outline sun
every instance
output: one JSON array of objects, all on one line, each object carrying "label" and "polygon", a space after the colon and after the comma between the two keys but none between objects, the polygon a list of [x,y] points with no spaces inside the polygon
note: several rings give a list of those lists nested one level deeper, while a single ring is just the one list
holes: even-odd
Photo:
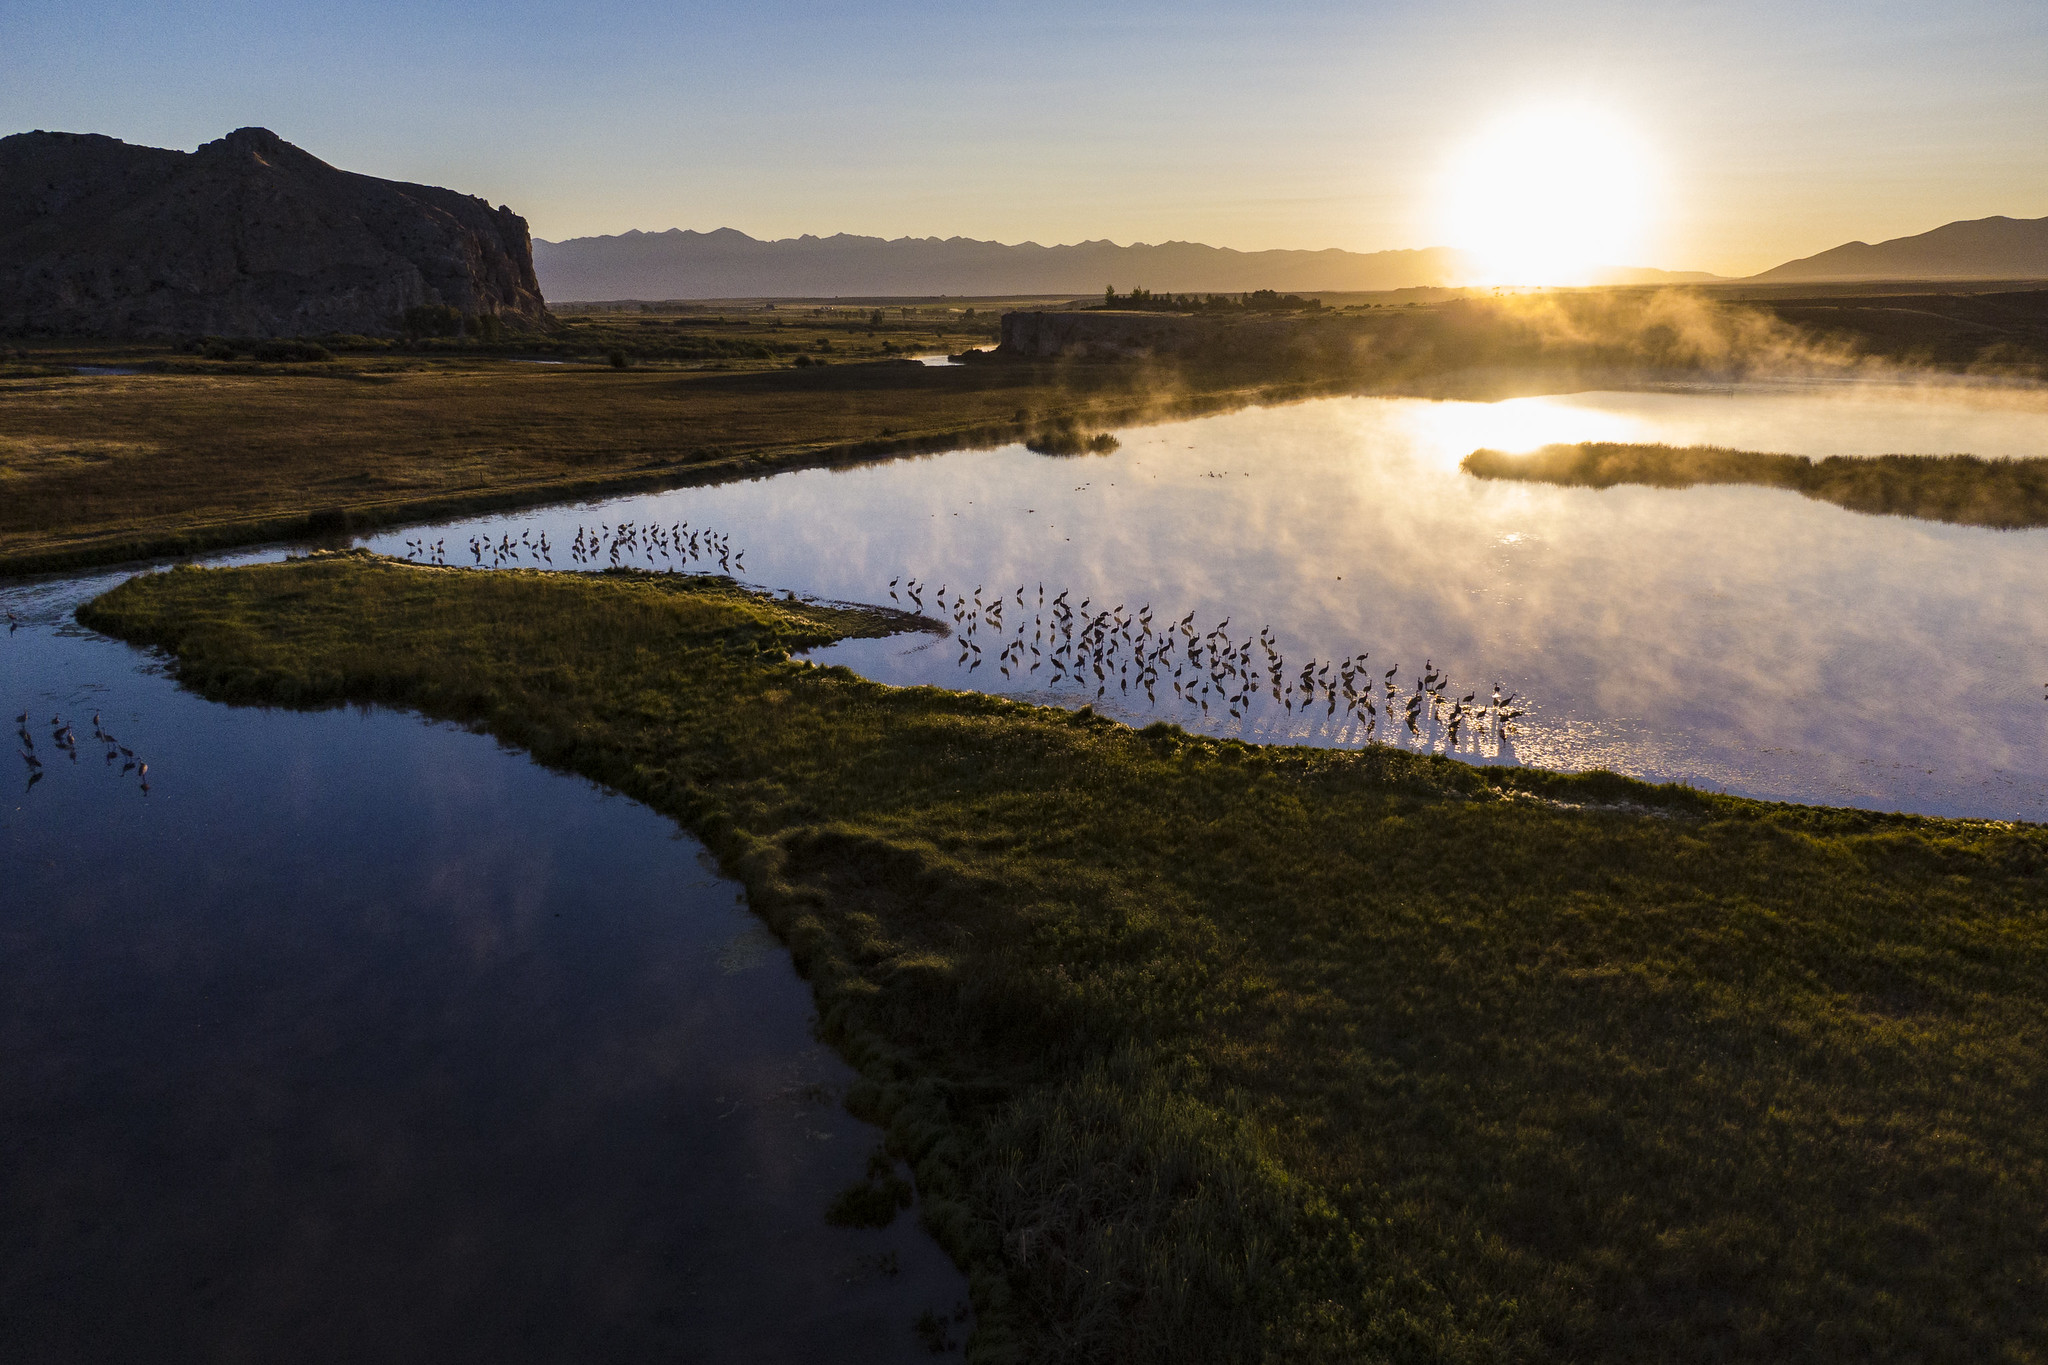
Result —
[{"label": "sun", "polygon": [[1555,106],[1519,111],[1484,127],[1447,165],[1440,194],[1443,232],[1449,244],[1468,253],[1471,275],[1465,283],[1495,285],[1566,285],[1594,283],[1598,267],[1639,265],[1651,212],[1652,164],[1646,143],[1616,116],[1585,106]]}]

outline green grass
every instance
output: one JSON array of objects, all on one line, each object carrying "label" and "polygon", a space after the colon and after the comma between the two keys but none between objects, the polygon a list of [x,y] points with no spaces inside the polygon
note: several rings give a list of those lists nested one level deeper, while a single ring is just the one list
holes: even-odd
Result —
[{"label": "green grass", "polygon": [[1552,445],[1521,455],[1489,449],[1475,450],[1462,461],[1462,469],[1477,477],[1598,488],[1627,484],[1680,489],[1703,484],[1743,484],[1786,489],[1860,513],[1906,517],[2011,530],[2048,525],[2048,458],[1988,459],[1967,455],[1898,455],[1820,458],[1741,451],[1718,447],[1586,442]]},{"label": "green grass", "polygon": [[894,690],[785,658],[785,651],[901,619],[754,597],[726,580],[437,570],[349,554],[238,570],[181,569],[134,579],[80,611],[88,625],[172,650],[185,683],[224,701],[308,706],[375,700],[467,722],[670,813],[708,842],[813,982],[825,1033],[863,1073],[852,1100],[917,1172],[926,1222],[970,1274],[981,1359],[1164,1361],[1513,1361],[2044,1360],[2048,1336],[2048,834],[2039,829],[1760,804],[1594,776],[1476,768],[1395,753],[1265,749],[930,688]]}]

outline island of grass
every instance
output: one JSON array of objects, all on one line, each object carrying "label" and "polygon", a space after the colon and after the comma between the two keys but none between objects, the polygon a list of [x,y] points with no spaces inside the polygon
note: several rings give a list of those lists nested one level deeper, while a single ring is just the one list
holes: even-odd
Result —
[{"label": "island of grass", "polygon": [[1549,445],[1524,455],[1479,448],[1463,459],[1462,469],[1476,477],[1598,488],[1628,485],[1679,489],[1704,484],[1743,484],[1785,489],[1859,513],[1904,516],[1947,523],[2009,529],[2048,526],[2048,458],[1987,459],[1970,455],[1898,455],[1815,458],[1704,446],[1587,442]]},{"label": "island of grass", "polygon": [[892,613],[773,600],[718,578],[429,569],[354,553],[234,570],[183,569],[137,577],[80,610],[88,625],[171,651],[184,683],[222,701],[301,706],[379,701],[470,724],[669,813],[713,848],[814,984],[824,1032],[863,1073],[853,1101],[915,1170],[925,1222],[969,1273],[980,1325],[970,1354],[982,1360],[1250,1361],[2039,1360],[2048,1328],[2048,830],[1749,802],[1613,777],[1480,768],[1373,747],[1356,753],[1250,746],[973,694],[885,687],[789,655],[832,639],[918,625]]}]

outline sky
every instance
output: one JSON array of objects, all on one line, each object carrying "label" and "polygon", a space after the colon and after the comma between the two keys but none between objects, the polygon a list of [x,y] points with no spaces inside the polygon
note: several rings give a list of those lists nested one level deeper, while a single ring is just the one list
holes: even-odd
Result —
[{"label": "sky", "polygon": [[1967,217],[2048,215],[2048,4],[2040,0],[1803,0],[1348,3],[1052,0],[836,4],[765,0],[719,5],[608,0],[449,4],[330,0],[319,3],[0,2],[0,133],[60,128],[187,150],[239,126],[262,125],[335,165],[376,175],[446,185],[514,206],[542,238],[727,225],[763,238],[839,232],[1051,242],[1196,240],[1243,249],[1336,247],[1358,251],[1451,244],[1477,210],[1454,180],[1475,142],[1533,110],[1572,108],[1624,132],[1635,154],[1617,168],[1642,210],[1622,264],[1746,274],[1850,240],[1880,241]]}]

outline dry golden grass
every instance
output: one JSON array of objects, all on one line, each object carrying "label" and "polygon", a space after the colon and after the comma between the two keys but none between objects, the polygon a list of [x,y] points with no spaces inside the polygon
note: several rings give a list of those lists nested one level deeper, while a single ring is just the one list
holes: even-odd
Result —
[{"label": "dry golden grass", "polygon": [[774,463],[848,459],[1022,437],[1043,423],[1132,417],[1166,403],[1229,404],[1260,393],[1239,383],[1180,389],[1164,400],[1135,372],[1032,365],[935,368],[900,362],[730,373],[458,359],[96,376],[29,375],[0,381],[0,573],[199,549],[488,507],[528,504],[614,489],[726,477]]}]

